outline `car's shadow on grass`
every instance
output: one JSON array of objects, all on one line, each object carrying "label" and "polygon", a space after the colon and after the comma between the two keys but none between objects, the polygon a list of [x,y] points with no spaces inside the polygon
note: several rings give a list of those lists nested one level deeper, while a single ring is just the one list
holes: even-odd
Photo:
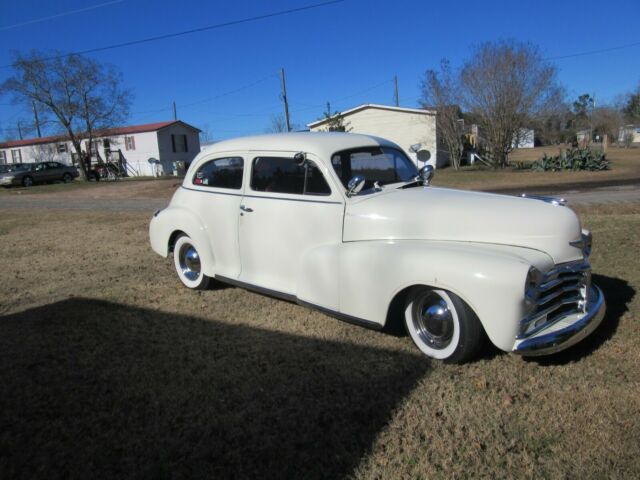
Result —
[{"label": "car's shadow on grass", "polygon": [[387,425],[394,409],[428,371],[429,363],[422,356],[284,334],[89,299],[72,299],[0,318],[0,478],[337,478],[349,475],[368,452],[378,433]]},{"label": "car's shadow on grass", "polygon": [[606,314],[598,328],[586,338],[572,347],[553,355],[541,357],[530,357],[525,360],[534,361],[542,365],[560,365],[579,360],[589,355],[614,336],[621,318],[628,310],[628,306],[636,294],[635,290],[626,280],[594,274],[591,281],[600,287],[604,295],[606,303]]}]

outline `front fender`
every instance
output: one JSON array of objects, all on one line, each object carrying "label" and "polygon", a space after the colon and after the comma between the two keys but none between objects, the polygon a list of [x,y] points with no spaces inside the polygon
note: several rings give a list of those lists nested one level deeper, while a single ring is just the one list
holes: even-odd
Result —
[{"label": "front fender", "polygon": [[191,210],[178,206],[170,206],[154,215],[150,223],[149,230],[149,236],[152,249],[161,256],[166,257],[169,253],[169,245],[171,237],[174,233],[179,231],[183,232],[191,238],[195,245],[201,258],[204,273],[209,276],[215,276],[215,259],[207,238],[206,228],[200,220]]},{"label": "front fender", "polygon": [[529,268],[533,265],[543,271],[551,267],[554,261],[546,254],[532,249],[460,242],[440,242],[413,240],[394,241],[347,242],[341,246],[339,266],[340,312],[352,316],[373,321],[381,325],[385,324],[388,307],[395,296],[405,288],[415,285],[425,285],[450,291],[458,295],[474,310],[490,339],[498,348],[508,351],[512,349],[519,322],[525,313],[524,294],[524,284]]}]

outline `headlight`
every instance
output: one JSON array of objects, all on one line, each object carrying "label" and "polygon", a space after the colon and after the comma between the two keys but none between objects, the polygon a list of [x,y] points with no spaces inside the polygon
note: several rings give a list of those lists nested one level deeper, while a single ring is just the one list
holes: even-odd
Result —
[{"label": "headlight", "polygon": [[578,248],[581,250],[584,258],[588,258],[590,256],[592,249],[592,235],[589,230],[583,229],[581,233],[581,239],[570,243],[571,246]]},{"label": "headlight", "polygon": [[590,256],[592,249],[592,235],[590,231],[588,230],[584,230],[582,231],[583,247],[583,253],[585,258]]},{"label": "headlight", "polygon": [[525,299],[528,302],[532,303],[536,300],[538,293],[538,287],[541,281],[543,276],[541,272],[537,269],[535,267],[531,267],[528,272],[526,277],[524,289]]}]

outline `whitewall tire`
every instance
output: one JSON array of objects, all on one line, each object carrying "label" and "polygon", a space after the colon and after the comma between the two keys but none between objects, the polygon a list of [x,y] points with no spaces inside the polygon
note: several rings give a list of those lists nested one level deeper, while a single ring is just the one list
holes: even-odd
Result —
[{"label": "whitewall tire", "polygon": [[420,286],[414,288],[410,291],[405,305],[404,320],[406,330],[418,348],[427,356],[452,363],[461,363],[473,358],[482,345],[483,333],[482,326],[472,310],[456,295],[445,290]]},{"label": "whitewall tire", "polygon": [[177,238],[173,249],[174,263],[178,277],[185,286],[192,289],[201,290],[206,289],[209,285],[211,278],[207,276],[203,273],[203,266],[201,262],[201,258],[195,245],[191,238],[186,235],[182,235]]}]

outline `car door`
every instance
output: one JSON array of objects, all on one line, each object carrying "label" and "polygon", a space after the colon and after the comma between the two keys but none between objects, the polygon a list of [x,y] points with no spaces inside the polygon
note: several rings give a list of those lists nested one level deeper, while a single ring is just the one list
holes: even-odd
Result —
[{"label": "car door", "polygon": [[202,222],[210,248],[214,255],[216,275],[236,279],[240,272],[240,261],[238,241],[238,226],[240,206],[242,198],[243,181],[245,165],[245,160],[240,152],[225,152],[210,157],[201,162],[195,172],[187,174],[191,176],[187,188],[193,192],[189,195],[189,209],[193,210]]},{"label": "car door", "polygon": [[47,164],[45,162],[36,164],[32,167],[31,177],[32,175],[34,182],[45,182],[49,180],[49,170]]},{"label": "car door", "polygon": [[[244,194],[240,205],[239,240],[242,267],[240,277],[242,282],[277,292],[295,296],[297,292],[297,282],[303,256],[317,247],[325,245],[336,245],[341,243],[344,201],[331,181],[317,166],[322,164],[309,154],[303,166],[295,162],[293,152],[256,152],[252,157]],[[324,306],[337,308],[338,297],[333,304]]]},{"label": "car door", "polygon": [[49,181],[62,180],[63,174],[63,165],[57,162],[47,162],[47,176]]}]

